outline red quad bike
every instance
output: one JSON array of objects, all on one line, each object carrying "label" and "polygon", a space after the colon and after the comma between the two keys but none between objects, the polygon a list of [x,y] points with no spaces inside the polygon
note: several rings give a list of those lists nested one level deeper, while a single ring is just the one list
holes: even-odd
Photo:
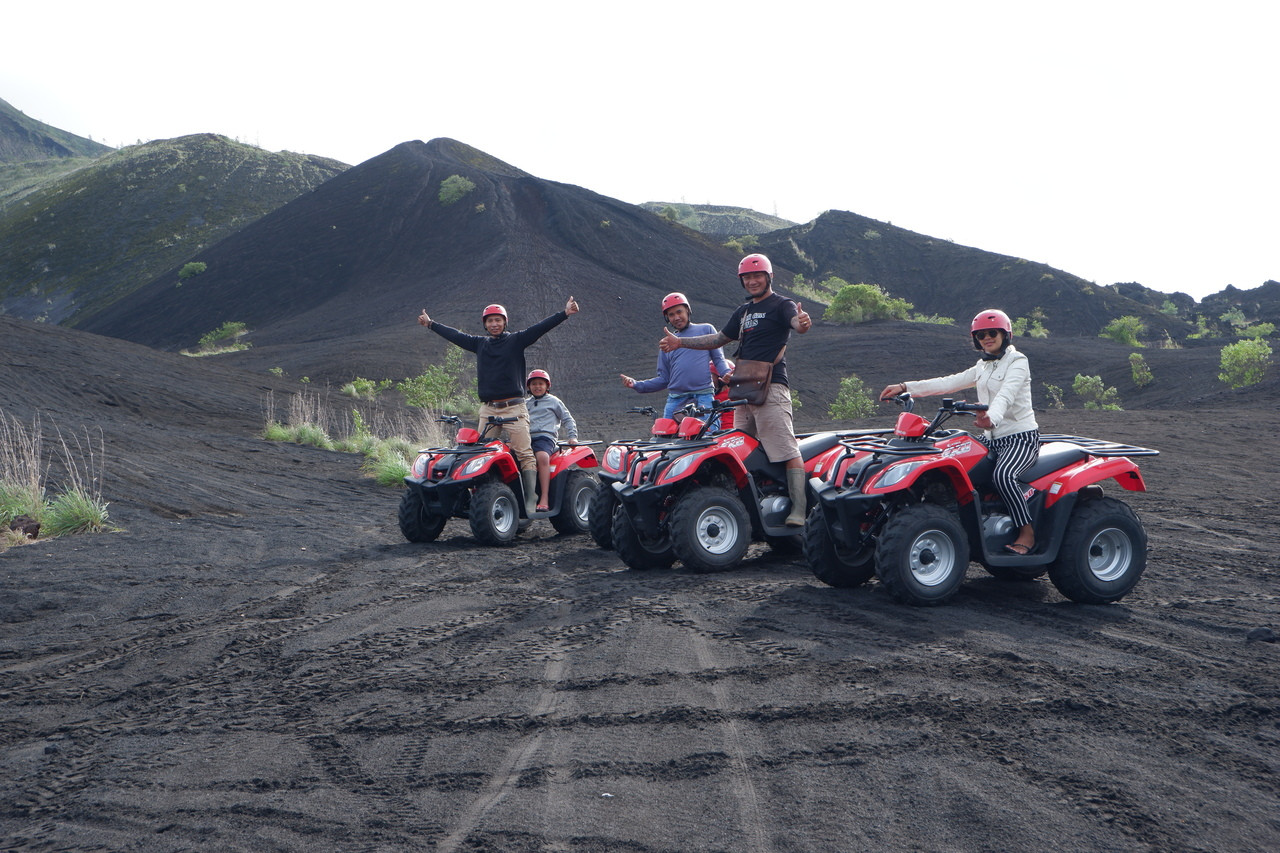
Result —
[{"label": "red quad bike", "polygon": [[985,445],[968,431],[942,428],[953,415],[983,411],[987,406],[944,398],[932,422],[914,413],[909,393],[895,398],[905,407],[892,434],[843,441],[841,448],[826,456],[826,473],[809,481],[816,498],[805,525],[805,555],[815,577],[834,587],[853,588],[876,576],[895,599],[908,605],[937,606],[958,592],[971,558],[1000,580],[1031,580],[1046,574],[1063,596],[1080,603],[1100,604],[1118,601],[1134,588],[1146,566],[1147,538],[1141,522],[1125,502],[1105,496],[1100,482],[1111,479],[1127,491],[1146,491],[1141,473],[1130,457],[1159,455],[1155,450],[1072,435],[1042,435],[1038,461],[1023,475],[1036,534],[1036,547],[1026,556],[1005,550],[1017,531],[991,480],[994,464]]},{"label": "red quad bike", "polygon": [[605,550],[613,550],[612,526],[614,510],[619,503],[612,483],[623,481],[634,453],[640,448],[657,443],[668,443],[677,436],[678,424],[674,419],[657,416],[657,411],[651,406],[629,408],[627,413],[644,415],[653,420],[649,437],[614,441],[605,449],[597,476],[598,481],[590,506],[590,533],[597,545]]},{"label": "red quad bike", "polygon": [[[475,429],[465,427],[458,430],[455,447],[421,449],[409,477],[404,478],[407,488],[399,508],[399,524],[404,537],[411,542],[434,542],[450,517],[468,518],[473,535],[484,545],[509,545],[532,520],[546,518],[560,534],[587,532],[590,501],[596,485],[594,475],[587,470],[596,468],[595,454],[587,444],[571,446],[561,442],[551,458],[549,510],[526,516],[523,489],[516,458],[505,441],[498,438],[485,442]],[[489,416],[488,421],[495,425],[514,422],[517,418]],[[442,416],[439,420],[459,427],[463,421],[456,416]]]},{"label": "red quad bike", "polygon": [[[684,418],[673,441],[633,447],[624,478],[612,484],[618,503],[613,513],[612,534],[614,548],[626,565],[638,570],[669,568],[677,558],[696,573],[728,570],[740,563],[751,540],[763,540],[779,551],[798,551],[802,544],[798,529],[783,524],[790,511],[784,464],[770,462],[756,438],[738,429],[711,432],[697,415],[713,415],[739,405],[743,401],[714,401],[710,408],[691,407],[692,415]],[[841,438],[863,433],[829,433],[799,437],[800,450],[807,469],[838,445]]]}]

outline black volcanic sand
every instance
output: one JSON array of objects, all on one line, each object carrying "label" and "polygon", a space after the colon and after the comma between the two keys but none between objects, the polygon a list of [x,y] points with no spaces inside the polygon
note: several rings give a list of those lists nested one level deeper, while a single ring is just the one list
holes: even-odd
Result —
[{"label": "black volcanic sand", "polygon": [[[104,491],[121,532],[37,542],[0,553],[0,836],[5,850],[457,850],[530,851],[1067,850],[1250,851],[1280,848],[1280,645],[1247,639],[1252,628],[1279,628],[1273,574],[1280,548],[1280,508],[1270,487],[1280,474],[1274,399],[1115,413],[1042,412],[1042,427],[1155,446],[1163,455],[1142,462],[1149,493],[1109,492],[1131,502],[1150,532],[1150,566],[1135,592],[1114,606],[1076,606],[1045,581],[1002,583],[975,566],[953,604],[927,610],[895,605],[877,584],[843,592],[818,583],[801,562],[755,545],[740,570],[718,575],[634,572],[585,537],[560,537],[539,521],[510,549],[481,548],[458,519],[431,546],[405,543],[394,520],[400,492],[376,486],[360,473],[358,457],[259,440],[266,395],[297,389],[286,380],[59,330],[3,323],[0,407],[24,422],[39,410],[46,429],[102,431]],[[621,415],[580,405],[584,436],[606,439],[640,431]]]}]

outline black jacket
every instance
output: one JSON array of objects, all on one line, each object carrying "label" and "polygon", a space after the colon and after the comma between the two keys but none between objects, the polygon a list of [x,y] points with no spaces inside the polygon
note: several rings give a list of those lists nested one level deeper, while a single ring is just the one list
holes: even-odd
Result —
[{"label": "black jacket", "polygon": [[428,327],[453,344],[477,354],[477,390],[482,403],[525,396],[526,363],[523,351],[568,317],[567,312],[561,311],[526,329],[516,332],[505,331],[496,338],[490,335],[471,335],[435,321]]}]

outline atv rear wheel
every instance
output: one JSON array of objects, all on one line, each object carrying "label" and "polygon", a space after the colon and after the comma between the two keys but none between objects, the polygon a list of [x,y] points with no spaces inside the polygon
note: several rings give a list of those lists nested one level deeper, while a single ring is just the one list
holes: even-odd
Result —
[{"label": "atv rear wheel", "polygon": [[401,532],[408,541],[422,543],[434,541],[440,534],[447,520],[443,515],[437,515],[427,511],[420,491],[416,488],[409,487],[403,496],[398,510],[398,519]]},{"label": "atv rear wheel", "polygon": [[563,474],[566,478],[560,506],[560,511],[549,519],[555,530],[562,534],[575,534],[588,532],[590,528],[590,510],[595,491],[596,482],[593,476],[580,469],[573,469]]},{"label": "atv rear wheel", "polygon": [[962,526],[953,513],[941,506],[929,503],[907,505],[889,516],[876,546],[876,574],[889,592],[901,603],[917,606],[930,606],[941,604],[956,593],[966,574],[969,561],[969,544]]},{"label": "atv rear wheel", "polygon": [[514,493],[511,488],[501,481],[491,480],[478,487],[472,495],[469,518],[472,534],[484,545],[509,545],[515,540],[520,528],[520,511]]},{"label": "atv rear wheel", "polygon": [[623,507],[615,499],[611,529],[611,541],[620,558],[632,569],[642,571],[670,568],[676,559],[669,542],[663,539],[643,537],[635,528]]},{"label": "atv rear wheel", "polygon": [[1147,537],[1141,522],[1127,504],[1112,498],[1100,498],[1077,505],[1068,523],[1058,558],[1049,567],[1050,580],[1064,596],[1079,603],[1104,604],[1118,601],[1131,591],[1141,577],[1146,565]]},{"label": "atv rear wheel", "polygon": [[804,550],[807,563],[817,579],[831,586],[839,588],[853,588],[863,584],[875,575],[875,547],[870,545],[852,551],[843,543],[838,543],[833,540],[823,519],[821,506],[815,506],[809,513],[804,530]]},{"label": "atv rear wheel", "polygon": [[696,572],[717,572],[730,569],[741,561],[751,540],[751,523],[745,507],[735,493],[721,487],[696,487],[680,497],[672,511],[671,522],[671,541],[676,555],[687,567]]},{"label": "atv rear wheel", "polygon": [[612,535],[613,513],[618,504],[618,499],[611,483],[606,481],[597,482],[591,501],[589,512],[589,531],[592,538],[600,548],[611,551],[614,547]]}]

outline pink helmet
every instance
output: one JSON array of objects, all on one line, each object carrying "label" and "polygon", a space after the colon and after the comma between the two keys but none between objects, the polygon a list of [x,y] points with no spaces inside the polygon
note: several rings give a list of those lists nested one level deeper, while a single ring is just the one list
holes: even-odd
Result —
[{"label": "pink helmet", "polygon": [[[971,324],[971,336],[979,330],[998,329],[1005,333],[1004,343],[1007,345],[1012,335],[1012,322],[1006,313],[997,309],[984,309],[975,316]],[[975,337],[974,342],[975,348],[982,349]]]},{"label": "pink helmet", "polygon": [[484,308],[482,315],[482,321],[491,315],[501,315],[506,321],[508,318],[507,311],[501,304],[490,304]]},{"label": "pink helmet", "polygon": [[526,379],[526,389],[528,388],[529,382],[535,379],[542,379],[546,381],[549,389],[551,385],[551,379],[547,371],[540,369],[535,369],[530,371]]},{"label": "pink helmet", "polygon": [[771,283],[773,272],[771,263],[765,255],[757,253],[746,255],[739,263],[738,272],[738,277],[750,272],[762,272],[766,273]]},{"label": "pink helmet", "polygon": [[672,292],[665,296],[661,302],[663,316],[671,308],[682,304],[691,311],[691,307],[685,295],[679,292]]}]

